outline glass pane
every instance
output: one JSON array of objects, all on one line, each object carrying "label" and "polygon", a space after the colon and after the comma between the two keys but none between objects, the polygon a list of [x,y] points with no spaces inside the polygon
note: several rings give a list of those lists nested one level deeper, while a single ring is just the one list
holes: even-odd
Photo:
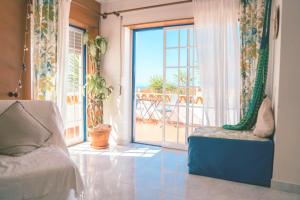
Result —
[{"label": "glass pane", "polygon": [[187,69],[185,68],[180,68],[179,71],[179,75],[177,76],[178,80],[179,85],[178,83],[178,85],[182,87],[186,87],[187,83]]},{"label": "glass pane", "polygon": [[193,46],[194,46],[194,39],[193,35],[194,37],[193,30],[194,29],[189,29],[189,33],[190,39],[189,37],[190,44],[188,45]]},{"label": "glass pane", "polygon": [[181,144],[185,144],[185,134],[186,118],[186,106],[179,106],[179,110],[178,115],[179,113],[178,120],[178,143]]},{"label": "glass pane", "polygon": [[198,66],[197,57],[197,53],[193,47],[191,48],[190,49],[190,66]]},{"label": "glass pane", "polygon": [[166,97],[166,105],[169,106],[174,106],[178,104],[178,95],[176,91],[177,89],[176,90],[167,94],[166,93],[165,99]]},{"label": "glass pane", "polygon": [[186,106],[187,101],[187,97],[186,92],[187,92],[187,88],[183,87],[179,87],[178,90],[178,104],[181,106]]},{"label": "glass pane", "polygon": [[177,116],[178,110],[178,106],[166,106],[165,109],[166,116],[165,117],[165,140],[166,142],[177,143],[177,129],[178,125],[177,122],[178,114]]},{"label": "glass pane", "polygon": [[197,67],[191,67],[190,70],[190,86],[195,87],[200,87],[200,69]]},{"label": "glass pane", "polygon": [[166,89],[167,93],[168,93],[172,91],[176,90],[176,89],[178,85],[178,68],[166,68]]},{"label": "glass pane", "polygon": [[164,53],[164,34],[163,29],[146,29],[135,32],[134,31],[135,37],[134,45],[135,55],[133,62],[135,63],[135,88],[136,86],[135,95],[136,100],[135,103],[134,136],[134,140],[138,142],[154,144],[161,144],[162,140],[163,122],[163,109],[162,105],[163,99],[162,95],[163,87],[163,75]]},{"label": "glass pane", "polygon": [[188,64],[188,48],[180,48],[180,66],[187,66]]},{"label": "glass pane", "polygon": [[[194,132],[195,129],[201,127],[202,120],[203,114],[203,110],[201,106],[198,105],[200,104],[191,104],[189,108],[189,135]],[[196,98],[195,96],[194,99]]]},{"label": "glass pane", "polygon": [[198,58],[195,52],[194,59],[194,66],[199,66]]},{"label": "glass pane", "polygon": [[167,49],[166,52],[166,66],[178,66],[178,49],[176,48],[174,49]]},{"label": "glass pane", "polygon": [[188,29],[181,29],[180,32],[180,46],[182,47],[186,47],[188,43]]},{"label": "glass pane", "polygon": [[178,47],[178,39],[179,31],[175,29],[173,30],[167,30],[166,33],[166,46],[167,48],[174,47]]},{"label": "glass pane", "polygon": [[190,56],[189,54],[190,58],[189,57],[190,61],[190,66],[194,66],[195,64],[194,60],[195,56],[194,53],[194,49],[192,48],[190,48]]},{"label": "glass pane", "polygon": [[188,99],[186,94],[187,90],[186,88],[180,87],[179,90],[179,98],[178,103],[179,101],[178,116],[178,143],[181,144],[185,144],[186,142],[185,134],[186,130],[185,129],[187,121],[186,120],[186,106]]},{"label": "glass pane", "polygon": [[163,72],[164,51],[163,48],[163,31],[160,29],[149,30],[145,29],[140,31],[135,32],[135,43],[134,41],[135,49],[135,55],[134,59],[135,67],[135,76],[136,80],[135,81],[136,91],[142,92],[142,93],[151,91],[156,92],[161,91],[162,86]]}]

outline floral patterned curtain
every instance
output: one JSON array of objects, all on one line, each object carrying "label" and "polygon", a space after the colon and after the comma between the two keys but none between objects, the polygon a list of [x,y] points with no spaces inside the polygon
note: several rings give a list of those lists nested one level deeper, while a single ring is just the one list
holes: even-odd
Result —
[{"label": "floral patterned curtain", "polygon": [[57,63],[57,45],[58,23],[58,0],[34,0],[33,3],[32,34],[32,52],[33,74],[33,98],[39,100],[50,100],[56,102],[56,85]]},{"label": "floral patterned curtain", "polygon": [[241,0],[240,13],[241,51],[241,113],[242,118],[248,109],[248,108],[253,91],[254,83],[255,83],[259,51],[261,42],[264,23],[265,7],[265,0]]},{"label": "floral patterned curtain", "polygon": [[[243,23],[247,24],[253,22],[250,20],[256,21],[257,26],[252,26],[252,34],[257,36],[260,40],[259,49],[256,49],[256,43],[255,36],[253,40],[250,32],[245,33],[246,29],[242,30],[242,35],[244,38],[242,49],[245,57],[243,57],[244,67],[242,74],[243,74],[242,79],[246,80],[242,88],[245,93],[250,91],[249,85],[252,85],[251,92],[252,93],[250,98],[244,93],[242,94],[242,98],[249,98],[249,101],[243,101],[248,104],[239,123],[235,125],[224,125],[223,128],[233,130],[248,130],[252,129],[256,122],[257,117],[259,108],[264,98],[268,72],[269,48],[270,21],[272,0],[264,0],[264,15],[262,24],[261,26],[263,27],[260,31],[260,26],[258,22],[258,16],[248,19],[247,16],[243,19]],[[251,0],[243,1],[245,10],[247,10],[247,6],[251,6]],[[253,66],[256,70],[255,79],[256,80],[252,81],[253,75],[249,73],[252,69]],[[252,65],[253,63],[257,63],[257,66]],[[248,83],[247,78],[250,78]],[[250,35],[245,35],[247,33]],[[248,27],[246,26],[241,28]]]}]

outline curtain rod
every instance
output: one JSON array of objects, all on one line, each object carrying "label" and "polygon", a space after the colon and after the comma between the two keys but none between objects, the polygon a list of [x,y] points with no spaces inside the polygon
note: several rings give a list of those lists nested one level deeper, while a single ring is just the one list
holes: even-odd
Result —
[{"label": "curtain rod", "polygon": [[100,12],[100,17],[101,15],[103,19],[106,19],[108,15],[113,15],[118,16],[122,13],[134,11],[149,9],[154,8],[166,6],[168,6],[180,4],[189,3],[193,1],[191,0],[183,0],[185,1],[181,1],[168,3],[155,5],[142,7],[130,9],[128,9],[116,11],[105,13],[107,12],[101,13]]}]

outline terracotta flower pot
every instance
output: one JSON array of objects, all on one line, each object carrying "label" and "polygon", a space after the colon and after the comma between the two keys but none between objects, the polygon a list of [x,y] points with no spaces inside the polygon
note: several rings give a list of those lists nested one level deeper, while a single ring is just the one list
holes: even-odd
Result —
[{"label": "terracotta flower pot", "polygon": [[101,124],[94,128],[89,128],[88,130],[91,137],[91,147],[98,149],[103,149],[108,147],[109,146],[108,142],[111,130],[111,125],[103,124]]}]

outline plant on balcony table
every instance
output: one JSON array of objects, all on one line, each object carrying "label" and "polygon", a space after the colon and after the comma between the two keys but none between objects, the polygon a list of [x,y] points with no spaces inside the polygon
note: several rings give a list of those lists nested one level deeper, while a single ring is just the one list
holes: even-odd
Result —
[{"label": "plant on balcony table", "polygon": [[111,126],[107,124],[103,124],[103,102],[108,99],[114,89],[110,86],[107,86],[105,79],[101,74],[101,68],[102,70],[101,61],[102,56],[106,53],[107,45],[107,41],[104,37],[100,36],[96,36],[95,39],[90,39],[89,35],[86,33],[84,37],[84,42],[88,48],[88,52],[90,60],[95,72],[88,75],[87,80],[87,104],[88,122],[89,126],[88,131],[92,139],[91,146],[95,148],[106,148],[108,145],[109,136],[111,131]]}]

